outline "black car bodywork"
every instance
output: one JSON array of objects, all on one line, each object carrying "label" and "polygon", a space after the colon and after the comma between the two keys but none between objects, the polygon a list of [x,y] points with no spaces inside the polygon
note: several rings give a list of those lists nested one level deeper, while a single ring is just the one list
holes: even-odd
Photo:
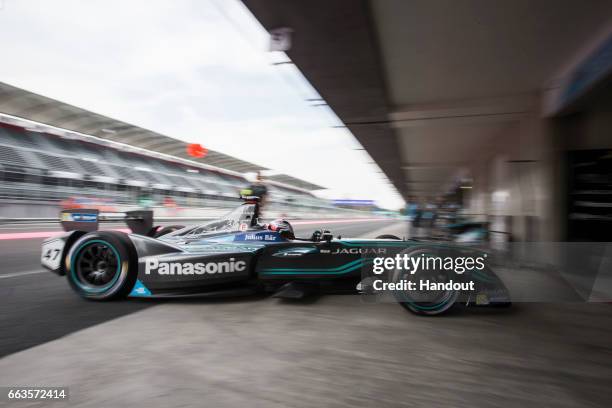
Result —
[{"label": "black car bodywork", "polygon": [[[290,238],[257,224],[258,203],[246,203],[221,219],[190,227],[152,228],[152,215],[147,212],[128,212],[124,219],[133,232],[129,234],[116,231],[96,231],[100,218],[97,211],[71,210],[62,212],[62,223],[67,233],[44,240],[41,258],[43,266],[60,275],[67,275],[69,283],[77,293],[86,298],[101,300],[126,296],[137,297],[210,296],[262,292],[285,298],[300,298],[313,293],[373,293],[371,282],[373,278],[371,267],[373,258],[426,251],[430,253],[457,255],[475,250],[441,244],[397,239],[336,239],[328,231],[316,231],[309,239]],[[456,280],[476,282],[473,291],[445,291],[427,294],[425,298],[404,293],[396,297],[397,301],[412,312],[432,315],[444,312],[456,304],[493,304],[508,305],[510,301],[506,288],[498,277],[489,268],[452,277]]]}]

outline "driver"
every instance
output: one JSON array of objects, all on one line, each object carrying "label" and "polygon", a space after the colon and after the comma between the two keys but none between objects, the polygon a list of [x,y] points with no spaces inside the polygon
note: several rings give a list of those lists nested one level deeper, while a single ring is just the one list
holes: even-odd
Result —
[{"label": "driver", "polygon": [[279,233],[279,235],[283,238],[292,240],[295,239],[295,236],[293,228],[287,220],[283,219],[278,219],[271,222],[266,226],[268,230],[274,231]]}]

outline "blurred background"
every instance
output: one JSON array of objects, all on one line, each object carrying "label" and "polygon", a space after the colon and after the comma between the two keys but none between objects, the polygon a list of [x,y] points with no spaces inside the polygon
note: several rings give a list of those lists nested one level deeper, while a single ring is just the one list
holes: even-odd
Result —
[{"label": "blurred background", "polygon": [[[156,216],[205,218],[221,215],[241,203],[240,192],[256,181],[265,184],[267,189],[266,217],[285,216],[296,218],[320,216],[365,215],[376,208],[373,201],[349,206],[335,205],[332,201],[317,197],[312,192],[324,187],[284,174],[275,173],[264,178],[261,173],[270,169],[215,151],[210,151],[198,144],[190,144],[89,112],[63,103],[3,84],[1,93],[12,100],[5,105],[18,117],[1,116],[2,156],[1,214],[4,222],[56,222],[59,209],[82,208],[96,208],[105,213],[128,211],[132,209],[153,209]],[[66,118],[79,126],[74,130],[61,129],[21,120],[22,116],[29,117],[28,110],[45,105],[45,123],[66,125]],[[80,129],[104,136],[95,137],[81,133]],[[194,147],[205,150],[194,152]]]},{"label": "blurred background", "polygon": [[[610,406],[611,353],[612,219],[612,2],[601,0],[459,0],[228,0],[148,2],[0,1],[0,29],[4,57],[0,65],[0,257],[0,348],[0,383],[71,385],[77,390],[76,404],[112,402],[176,404],[176,377],[188,391],[178,400],[188,406],[204,396],[217,405],[398,406],[411,402],[418,406]],[[239,193],[255,185],[267,187],[264,218],[287,217],[304,236],[319,226],[346,237],[373,237],[386,233],[407,237],[470,243],[505,254],[505,264],[498,274],[516,285],[579,295],[580,302],[522,303],[508,312],[473,312],[432,320],[405,316],[390,305],[363,305],[358,300],[335,296],[316,304],[282,304],[268,299],[254,305],[252,299],[221,302],[127,302],[99,305],[77,299],[63,280],[48,276],[39,267],[40,240],[60,231],[56,216],[62,208],[94,208],[110,213],[148,207],[167,225],[217,217],[240,203]],[[558,273],[572,249],[599,242],[570,263],[572,275],[589,278],[582,289],[569,285]],[[109,376],[107,385],[98,389],[101,361],[117,372],[136,374],[130,378]],[[532,243],[579,243],[583,246],[528,245]],[[150,342],[136,350],[126,345],[141,344],[143,334]],[[82,351],[81,344],[94,344],[95,352]],[[261,370],[241,368],[246,360]]]},{"label": "blurred background", "polygon": [[[355,5],[339,0],[326,7],[325,17],[316,1],[309,5],[289,1],[281,6],[269,1],[211,2],[195,6],[187,2],[139,11],[138,4],[123,8],[73,2],[5,2],[2,12],[4,38],[10,38],[0,91],[1,173],[0,218],[53,218],[61,207],[96,206],[106,211],[150,206],[163,215],[206,215],[186,209],[231,207],[237,200],[237,192],[252,182],[258,172],[269,186],[271,216],[361,216],[353,211],[389,210],[416,219],[414,227],[439,226],[465,221],[482,223],[488,241],[609,241],[611,197],[610,184],[610,107],[609,82],[612,44],[609,2],[593,0],[584,8],[571,1],[484,5],[474,0],[462,4],[382,1]],[[65,28],[64,9],[71,7],[84,19]],[[147,68],[132,59],[154,44],[161,44],[158,53],[147,53]],[[169,51],[175,45],[201,41],[200,48],[184,47],[187,51]],[[186,29],[167,23],[166,19],[185,19]],[[48,40],[33,41],[33,34],[53,33]],[[91,47],[103,37],[111,49]],[[205,149],[195,157],[189,149],[194,143]],[[209,32],[228,34],[221,45]],[[139,22],[130,25],[125,21],[136,14]],[[241,80],[250,87],[231,86]],[[243,51],[243,61],[233,54]]]}]

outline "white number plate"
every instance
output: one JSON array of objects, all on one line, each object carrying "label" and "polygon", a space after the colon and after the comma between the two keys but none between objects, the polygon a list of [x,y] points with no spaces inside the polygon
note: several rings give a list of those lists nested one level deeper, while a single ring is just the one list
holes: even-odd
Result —
[{"label": "white number plate", "polygon": [[63,240],[59,239],[44,243],[42,247],[41,260],[42,265],[49,269],[54,270],[59,269],[61,261],[61,256],[62,250],[65,244]]}]

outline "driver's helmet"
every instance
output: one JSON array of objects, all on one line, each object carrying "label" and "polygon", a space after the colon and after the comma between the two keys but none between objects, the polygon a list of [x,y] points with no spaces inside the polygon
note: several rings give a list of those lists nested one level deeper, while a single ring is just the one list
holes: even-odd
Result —
[{"label": "driver's helmet", "polygon": [[277,219],[268,224],[267,228],[272,231],[278,232],[283,238],[288,239],[294,239],[295,237],[294,231],[292,226],[287,220],[281,219]]}]

